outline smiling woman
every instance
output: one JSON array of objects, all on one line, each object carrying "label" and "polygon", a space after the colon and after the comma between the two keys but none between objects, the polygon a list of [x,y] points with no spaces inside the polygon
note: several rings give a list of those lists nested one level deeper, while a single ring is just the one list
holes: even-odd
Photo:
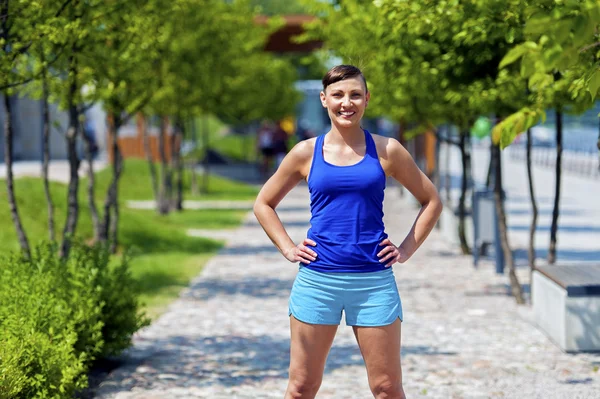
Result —
[{"label": "smiling woman", "polygon": [[[366,80],[359,68],[349,65],[340,65],[331,69],[324,77],[320,100],[331,121],[331,129],[326,134],[300,142],[288,154],[277,171],[264,185],[255,202],[254,211],[259,223],[286,259],[301,263],[289,300],[289,310],[291,334],[291,353],[289,379],[286,398],[314,398],[320,386],[327,357],[343,313],[347,324],[352,326],[365,361],[371,391],[375,397],[404,398],[400,360],[402,305],[391,266],[408,260],[427,237],[441,213],[441,202],[434,186],[415,164],[412,158],[397,140],[372,134],[361,128],[361,121],[370,99]],[[383,202],[387,176],[393,177],[408,189],[421,204],[422,208],[408,235],[398,247],[388,238],[383,221]],[[275,210],[280,201],[301,180],[307,180],[311,203],[311,227],[302,243],[296,245],[287,234]]]}]

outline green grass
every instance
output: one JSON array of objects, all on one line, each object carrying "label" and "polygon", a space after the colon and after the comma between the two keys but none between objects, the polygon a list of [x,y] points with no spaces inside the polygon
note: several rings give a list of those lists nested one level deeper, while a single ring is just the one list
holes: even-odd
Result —
[{"label": "green grass", "polygon": [[[192,196],[190,192],[191,178],[191,173],[187,168],[184,172],[183,186],[184,194],[184,199],[203,200],[216,200],[220,199],[243,200],[253,200],[259,191],[253,186],[212,175],[209,175],[208,192],[203,194]],[[124,167],[124,171],[119,184],[119,197],[121,202],[128,200],[149,200],[153,198],[148,162],[140,160],[128,160]],[[98,198],[104,200],[104,196],[110,183],[112,175],[110,168],[107,168],[96,174],[96,191]],[[87,199],[85,188],[87,181],[83,184],[80,191],[80,196],[82,200]],[[202,179],[202,174],[197,174],[197,181],[200,186]],[[157,173],[160,175],[160,164],[156,164]]]},{"label": "green grass", "polygon": [[[214,136],[209,139],[209,147],[213,150],[233,160],[243,162],[254,162],[257,160],[256,145],[256,134],[247,134],[243,135],[230,133],[223,136]],[[184,157],[187,159],[201,159],[204,157],[205,149],[201,142],[199,142],[198,146]]]},{"label": "green grass", "polygon": [[[157,316],[201,270],[206,261],[222,246],[222,242],[210,238],[186,236],[186,231],[190,228],[217,229],[232,228],[239,225],[246,212],[238,210],[219,209],[215,210],[186,210],[162,216],[151,210],[134,210],[125,207],[125,200],[152,200],[152,192],[147,164],[142,161],[127,161],[119,186],[121,207],[120,211],[119,240],[122,248],[128,248],[132,255],[131,268],[141,287],[141,299],[146,305],[146,310],[150,316]],[[41,178],[23,178],[15,181],[15,189],[20,215],[31,246],[48,239],[46,202]],[[211,176],[208,193],[198,197],[185,196],[196,199],[254,199],[258,189],[247,185]],[[7,201],[0,208],[0,217],[3,227],[0,231],[0,255],[19,248]],[[51,182],[51,191],[55,206],[55,229],[57,238],[61,238],[66,215],[66,185]],[[87,179],[81,179],[79,188],[80,208],[77,235],[86,239],[92,237],[92,227],[86,192]],[[97,173],[96,200],[100,212],[111,176],[110,168]],[[0,197],[6,198],[6,181],[0,181]],[[185,186],[189,194],[189,174]]]}]

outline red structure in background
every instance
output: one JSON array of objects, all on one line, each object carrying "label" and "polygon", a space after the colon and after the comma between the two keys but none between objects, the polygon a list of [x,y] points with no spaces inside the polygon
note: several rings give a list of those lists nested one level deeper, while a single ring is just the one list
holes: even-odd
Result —
[{"label": "red structure in background", "polygon": [[[313,21],[317,18],[309,15],[286,15],[277,18],[283,18],[286,24],[270,35],[265,46],[265,51],[277,53],[300,52],[308,53],[313,51],[322,47],[323,42],[314,40],[303,43],[296,43],[293,37],[303,34],[305,30],[303,25]],[[266,25],[270,17],[266,16],[258,16],[255,20],[257,24]]]},{"label": "red structure in background", "polygon": [[[151,132],[152,129],[144,125],[148,121],[143,118],[141,114],[136,115],[136,130],[137,134],[133,136],[119,136],[117,140],[120,151],[124,159],[146,159],[146,151],[143,134],[145,129],[148,129],[148,139],[150,150],[150,154],[154,162],[161,161],[159,149],[159,137],[157,131]],[[173,141],[172,130],[170,129],[166,132],[164,144],[166,159],[170,163],[173,152],[171,148],[174,140],[175,148],[178,150],[181,144],[180,139],[181,136],[176,136]],[[107,152],[109,162],[112,162],[114,153],[112,149],[112,134],[107,134]]]}]

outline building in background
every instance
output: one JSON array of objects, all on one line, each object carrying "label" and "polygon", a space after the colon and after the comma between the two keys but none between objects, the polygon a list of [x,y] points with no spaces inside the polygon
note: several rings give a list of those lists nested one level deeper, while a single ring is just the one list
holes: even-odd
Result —
[{"label": "building in background", "polygon": [[[42,161],[42,154],[43,133],[42,126],[43,114],[42,101],[26,97],[10,96],[12,110],[13,134],[13,156],[15,161]],[[50,159],[67,159],[67,147],[65,136],[68,124],[68,116],[67,112],[59,110],[57,104],[50,104],[50,113],[51,126],[50,135]],[[87,132],[93,136],[97,149],[97,156],[104,156],[106,145],[106,115],[100,105],[95,105],[85,112]],[[0,107],[0,162],[4,162],[4,126],[6,115],[3,96],[0,96],[2,103]],[[80,157],[83,157],[83,143],[79,142]]]}]

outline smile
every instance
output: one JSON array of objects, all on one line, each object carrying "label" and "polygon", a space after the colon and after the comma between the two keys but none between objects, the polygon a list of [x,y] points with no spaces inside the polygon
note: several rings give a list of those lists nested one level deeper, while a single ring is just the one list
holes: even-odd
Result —
[{"label": "smile", "polygon": [[354,115],[356,113],[354,112],[346,111],[342,111],[337,113],[343,116],[349,117]]}]

